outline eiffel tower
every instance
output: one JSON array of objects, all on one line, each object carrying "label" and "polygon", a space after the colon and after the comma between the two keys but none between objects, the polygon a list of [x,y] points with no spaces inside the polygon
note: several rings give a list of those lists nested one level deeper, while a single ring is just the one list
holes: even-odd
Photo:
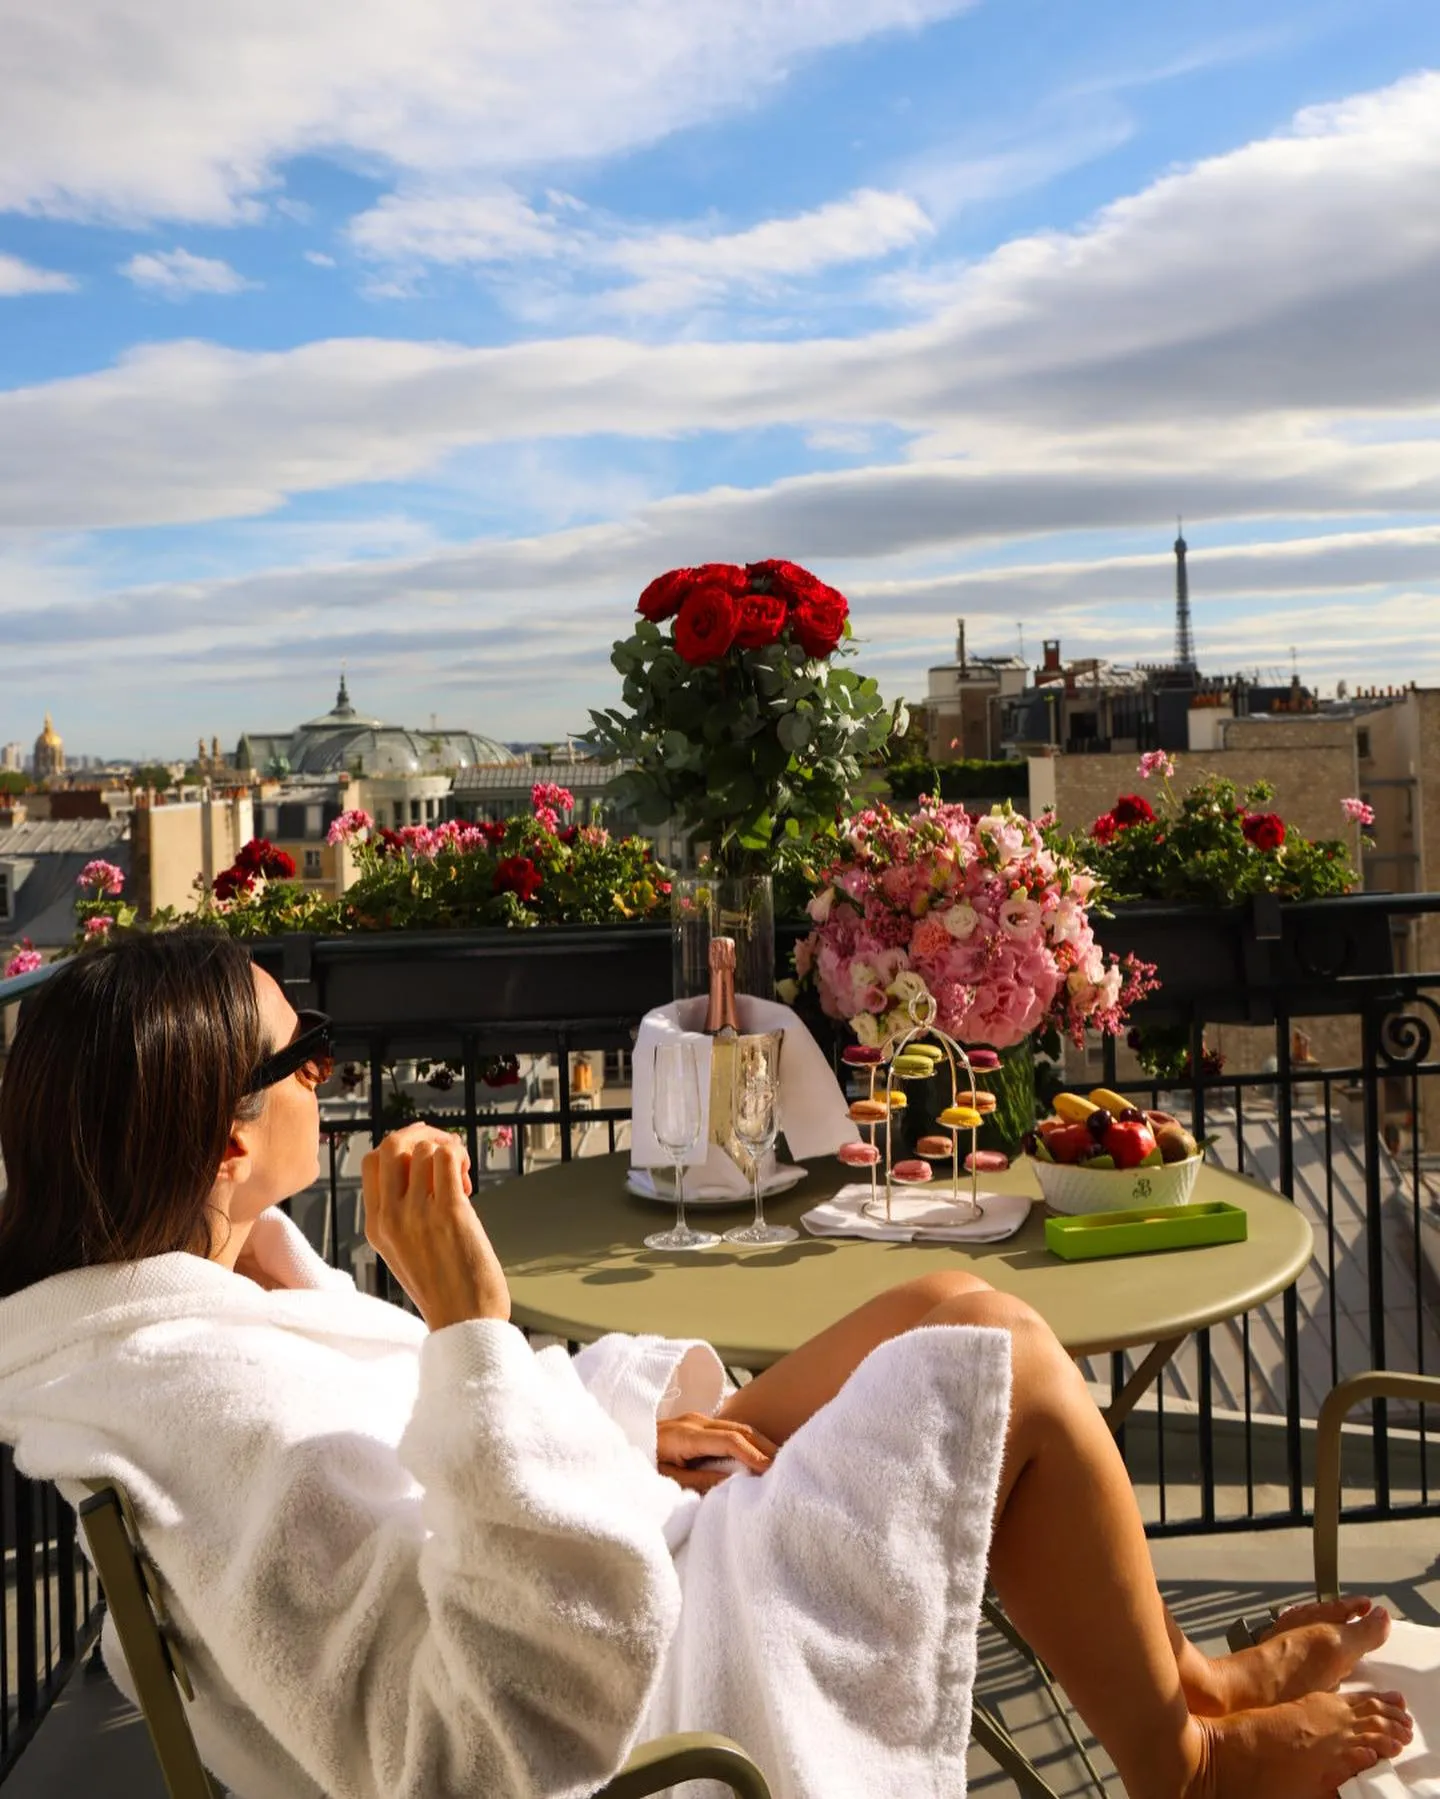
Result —
[{"label": "eiffel tower", "polygon": [[1186,556],[1188,547],[1184,538],[1181,521],[1177,519],[1177,538],[1174,545],[1176,560],[1176,630],[1174,664],[1177,668],[1194,672],[1196,663],[1191,621]]}]

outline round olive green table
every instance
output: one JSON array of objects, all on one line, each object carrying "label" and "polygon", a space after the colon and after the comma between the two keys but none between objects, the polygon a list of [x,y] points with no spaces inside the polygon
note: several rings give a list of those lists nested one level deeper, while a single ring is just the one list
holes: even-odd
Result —
[{"label": "round olive green table", "polygon": [[[939,1269],[964,1269],[1023,1299],[1044,1317],[1068,1351],[1077,1357],[1153,1345],[1107,1416],[1117,1425],[1189,1333],[1249,1310],[1292,1284],[1311,1258],[1310,1225],[1291,1203],[1250,1180],[1207,1167],[1201,1171],[1192,1202],[1224,1200],[1248,1212],[1247,1241],[1069,1264],[1045,1247],[1039,1189],[1028,1161],[983,1179],[982,1188],[1029,1193],[1037,1202],[1019,1233],[998,1243],[904,1243],[809,1237],[799,1224],[800,1215],[856,1176],[833,1160],[814,1162],[796,1188],[766,1201],[766,1218],[801,1228],[799,1240],[772,1248],[744,1249],[727,1244],[688,1253],[646,1251],[641,1240],[673,1217],[673,1208],[626,1194],[627,1156],[620,1154],[571,1161],[484,1192],[480,1212],[507,1275],[517,1324],[584,1342],[611,1331],[705,1339],[733,1366],[759,1371],[890,1285]],[[749,1202],[728,1208],[691,1208],[692,1222],[722,1231],[749,1218]]]}]

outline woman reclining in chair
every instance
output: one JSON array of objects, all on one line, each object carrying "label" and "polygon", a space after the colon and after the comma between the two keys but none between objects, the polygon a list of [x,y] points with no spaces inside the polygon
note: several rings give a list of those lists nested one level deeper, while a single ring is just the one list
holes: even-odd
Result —
[{"label": "woman reclining in chair", "polygon": [[1132,1799],[1317,1799],[1405,1743],[1412,1727],[1398,1694],[1342,1697],[1330,1690],[1389,1627],[1378,1608],[1315,1608],[1259,1649],[1211,1662],[1185,1641],[1161,1603],[1124,1465],[1076,1369],[1035,1314],[966,1274],[933,1275],[887,1292],[734,1393],[708,1345],[612,1336],[577,1355],[531,1349],[510,1322],[507,1284],[470,1199],[465,1152],[453,1136],[418,1125],[397,1132],[364,1159],[366,1231],[424,1318],[366,1296],[320,1262],[276,1207],[317,1178],[317,1087],[329,1068],[326,1026],[300,1018],[233,941],[189,932],[119,940],[67,963],[28,1004],[0,1090],[0,1146],[10,1187],[0,1217],[0,1425],[26,1474],[68,1482],[116,1478],[128,1489],[196,1679],[195,1732],[208,1765],[242,1799],[549,1799],[591,1792],[616,1771],[636,1737],[679,1728],[732,1733],[758,1760],[778,1795],[902,1799],[963,1793],[979,1602],[985,1576],[1113,1759]]}]

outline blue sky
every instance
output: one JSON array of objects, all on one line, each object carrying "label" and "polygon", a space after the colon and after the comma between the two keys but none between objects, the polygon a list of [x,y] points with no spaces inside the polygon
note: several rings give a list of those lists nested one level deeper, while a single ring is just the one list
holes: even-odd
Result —
[{"label": "blue sky", "polygon": [[8,58],[0,99],[0,740],[33,738],[47,706],[76,752],[178,753],[198,735],[283,726],[326,705],[342,657],[364,707],[400,722],[440,717],[508,738],[557,736],[613,693],[607,655],[646,579],[678,561],[794,556],[849,591],[865,662],[892,692],[918,695],[964,612],[972,650],[1060,636],[1068,652],[1155,659],[1169,647],[1173,518],[1185,512],[1200,659],[1211,670],[1299,666],[1316,685],[1440,681],[1440,11],[1426,0],[1065,5],[1058,0],[771,0],[699,9],[664,0],[314,0],[304,4],[115,0],[101,26],[84,0],[0,0]]}]

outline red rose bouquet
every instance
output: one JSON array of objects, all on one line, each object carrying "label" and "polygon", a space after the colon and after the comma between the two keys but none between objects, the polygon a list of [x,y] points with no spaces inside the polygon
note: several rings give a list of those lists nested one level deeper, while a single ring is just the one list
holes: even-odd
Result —
[{"label": "red rose bouquet", "polygon": [[651,582],[640,595],[635,633],[615,645],[611,660],[622,676],[625,707],[592,712],[591,741],[602,755],[631,764],[612,783],[612,796],[649,825],[676,818],[696,848],[706,845],[725,873],[768,869],[780,842],[846,811],[863,762],[904,722],[902,708],[887,709],[875,682],[835,663],[849,649],[849,606],[843,595],[795,563],[776,559],[744,565],[708,564],[671,570]]}]

